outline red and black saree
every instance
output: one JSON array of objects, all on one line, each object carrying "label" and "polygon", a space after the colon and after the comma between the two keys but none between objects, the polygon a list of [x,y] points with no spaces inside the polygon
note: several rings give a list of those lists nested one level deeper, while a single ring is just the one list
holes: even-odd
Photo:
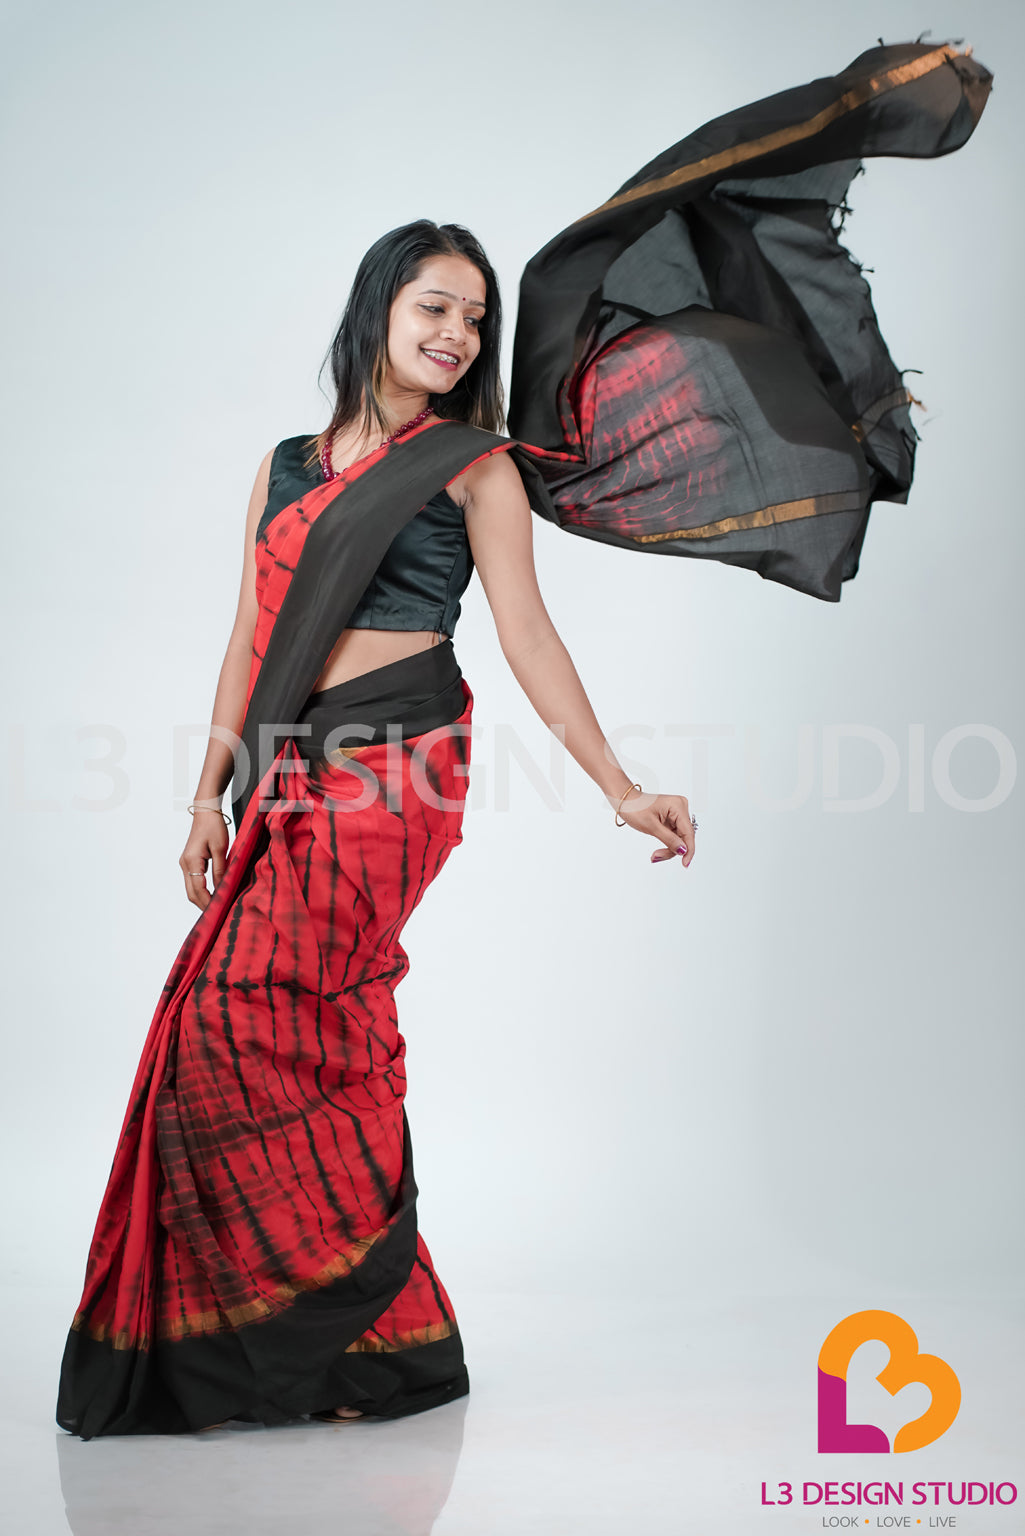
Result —
[{"label": "red and black saree", "polygon": [[940,156],[965,144],[981,115],[992,76],[950,45],[898,44],[869,50],[844,71],[730,113],[673,147],[547,245],[524,270],[513,368],[512,441],[452,421],[420,428],[279,512],[260,536],[258,570],[259,620],[233,800],[237,830],[222,881],[180,950],[150,1028],[90,1253],[85,1290],[64,1357],[57,1421],[78,1435],[189,1431],[231,1417],[274,1423],[343,1403],[391,1418],[432,1407],[469,1390],[456,1317],[419,1233],[394,990],[407,968],[401,929],[460,838],[473,700],[447,645],[329,691],[341,725],[369,707],[376,729],[400,722],[398,741],[374,739],[343,767],[302,758],[303,733],[332,727],[310,695],[334,644],[400,527],[477,458],[510,450],[538,513],[569,531],[625,548],[717,559],[832,602],[855,573],[873,500],[906,501],[916,452],[907,391],[880,335],[866,282],[832,224],[863,155]]},{"label": "red and black saree", "polygon": [[[401,929],[461,838],[473,699],[447,643],[309,697],[327,656],[393,537],[429,498],[476,460],[509,447],[509,441],[453,421],[410,433],[277,514],[257,545],[259,615],[234,802],[237,829],[222,880],[182,946],[151,1024],[91,1247],[84,1295],[70,1332],[62,1369],[57,1422],[80,1436],[191,1431],[231,1417],[272,1424],[343,1403],[383,1417],[397,1417],[449,1401],[469,1390],[459,1332],[449,1299],[416,1226],[416,1191],[404,1104],[404,1046],[393,993],[409,967]],[[325,738],[324,699],[336,713],[340,744],[345,724],[379,727],[349,758],[305,752],[310,733]],[[394,718],[405,732],[378,739]]]}]

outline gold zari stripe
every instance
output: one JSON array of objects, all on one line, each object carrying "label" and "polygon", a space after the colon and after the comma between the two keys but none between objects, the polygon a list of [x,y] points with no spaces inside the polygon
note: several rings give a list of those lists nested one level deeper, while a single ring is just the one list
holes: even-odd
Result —
[{"label": "gold zari stripe", "polygon": [[617,195],[574,222],[579,223],[617,207],[732,168],[748,160],[756,158],[813,136],[830,123],[873,98],[918,78],[959,55],[955,49],[944,45],[915,60],[893,68],[844,93],[839,99],[806,121],[706,157],[659,178],[655,178]]},{"label": "gold zari stripe", "polygon": [[[351,1272],[383,1233],[383,1229],[352,1244],[347,1253],[338,1255],[316,1274],[303,1280],[277,1286],[269,1298],[258,1298],[235,1307],[184,1314],[162,1325],[156,1336],[161,1339],[179,1339],[224,1331],[225,1326],[235,1328],[273,1316],[282,1309],[280,1304],[289,1301],[302,1292],[317,1289]],[[115,1350],[126,1349],[147,1350],[152,1346],[149,1333],[135,1334],[124,1328],[110,1333],[105,1325],[90,1327],[82,1314],[77,1314],[71,1327],[98,1342],[109,1342]]]},{"label": "gold zari stripe", "polygon": [[443,1321],[406,1332],[397,1336],[391,1340],[361,1337],[348,1346],[345,1352],[394,1352],[408,1347],[426,1344],[436,1340],[452,1336],[456,1330],[452,1321]]},{"label": "gold zari stripe", "polygon": [[856,494],[848,492],[804,498],[791,502],[773,505],[747,513],[724,518],[698,528],[674,530],[655,534],[626,535],[635,543],[646,544],[673,539],[704,539],[746,529],[766,527],[776,523],[806,518],[821,514],[863,510],[863,502]]}]

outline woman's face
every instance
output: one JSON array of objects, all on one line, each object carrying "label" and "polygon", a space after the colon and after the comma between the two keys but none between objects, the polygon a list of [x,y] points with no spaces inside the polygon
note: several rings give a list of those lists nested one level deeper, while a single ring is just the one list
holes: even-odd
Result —
[{"label": "woman's face", "polygon": [[479,353],[481,342],[480,329],[485,313],[485,279],[478,269],[465,257],[448,255],[431,257],[424,264],[419,276],[399,290],[391,306],[388,339],[391,383],[406,393],[447,393],[465,375]]}]

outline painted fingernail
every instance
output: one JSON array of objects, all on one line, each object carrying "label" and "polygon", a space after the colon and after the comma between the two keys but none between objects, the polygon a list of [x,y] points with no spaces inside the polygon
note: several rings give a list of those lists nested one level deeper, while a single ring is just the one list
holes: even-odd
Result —
[{"label": "painted fingernail", "polygon": [[685,856],[687,852],[686,844],[682,844],[674,851],[682,856]]}]

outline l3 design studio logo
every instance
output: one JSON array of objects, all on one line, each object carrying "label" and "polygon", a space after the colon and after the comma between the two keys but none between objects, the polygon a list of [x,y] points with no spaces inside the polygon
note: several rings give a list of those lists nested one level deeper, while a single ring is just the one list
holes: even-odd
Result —
[{"label": "l3 design studio logo", "polygon": [[823,1343],[818,1358],[818,1449],[820,1453],[888,1453],[891,1449],[886,1433],[875,1425],[847,1423],[847,1372],[854,1353],[866,1341],[882,1341],[890,1350],[889,1362],[876,1378],[892,1397],[910,1383],[924,1383],[932,1394],[928,1411],[896,1432],[892,1449],[895,1454],[918,1450],[940,1438],[952,1426],[961,1405],[961,1387],[956,1373],[941,1357],[919,1352],[917,1336],[907,1322],[889,1311],[868,1310],[852,1314],[836,1325]]},{"label": "l3 design studio logo", "polygon": [[[904,1319],[887,1311],[867,1310],[850,1315],[834,1327],[822,1345],[818,1357],[818,1452],[886,1456],[892,1448],[886,1433],[874,1424],[849,1424],[847,1413],[847,1379],[853,1357],[862,1344],[878,1341],[888,1347],[889,1361],[875,1378],[893,1398],[907,1385],[923,1384],[932,1398],[928,1410],[896,1431],[892,1452],[907,1453],[930,1445],[949,1430],[960,1410],[962,1388],[951,1365],[937,1356],[920,1352],[915,1332]],[[818,1509],[823,1529],[899,1528],[914,1531],[936,1527],[958,1527],[963,1510],[984,1506],[991,1510],[1016,1504],[1019,1490],[1013,1480],[991,1481],[943,1478],[906,1483],[901,1477],[856,1463],[853,1479],[847,1481],[821,1467],[815,1479],[761,1481],[761,1507]],[[966,1536],[993,1536],[994,1526],[966,1528]]]}]

